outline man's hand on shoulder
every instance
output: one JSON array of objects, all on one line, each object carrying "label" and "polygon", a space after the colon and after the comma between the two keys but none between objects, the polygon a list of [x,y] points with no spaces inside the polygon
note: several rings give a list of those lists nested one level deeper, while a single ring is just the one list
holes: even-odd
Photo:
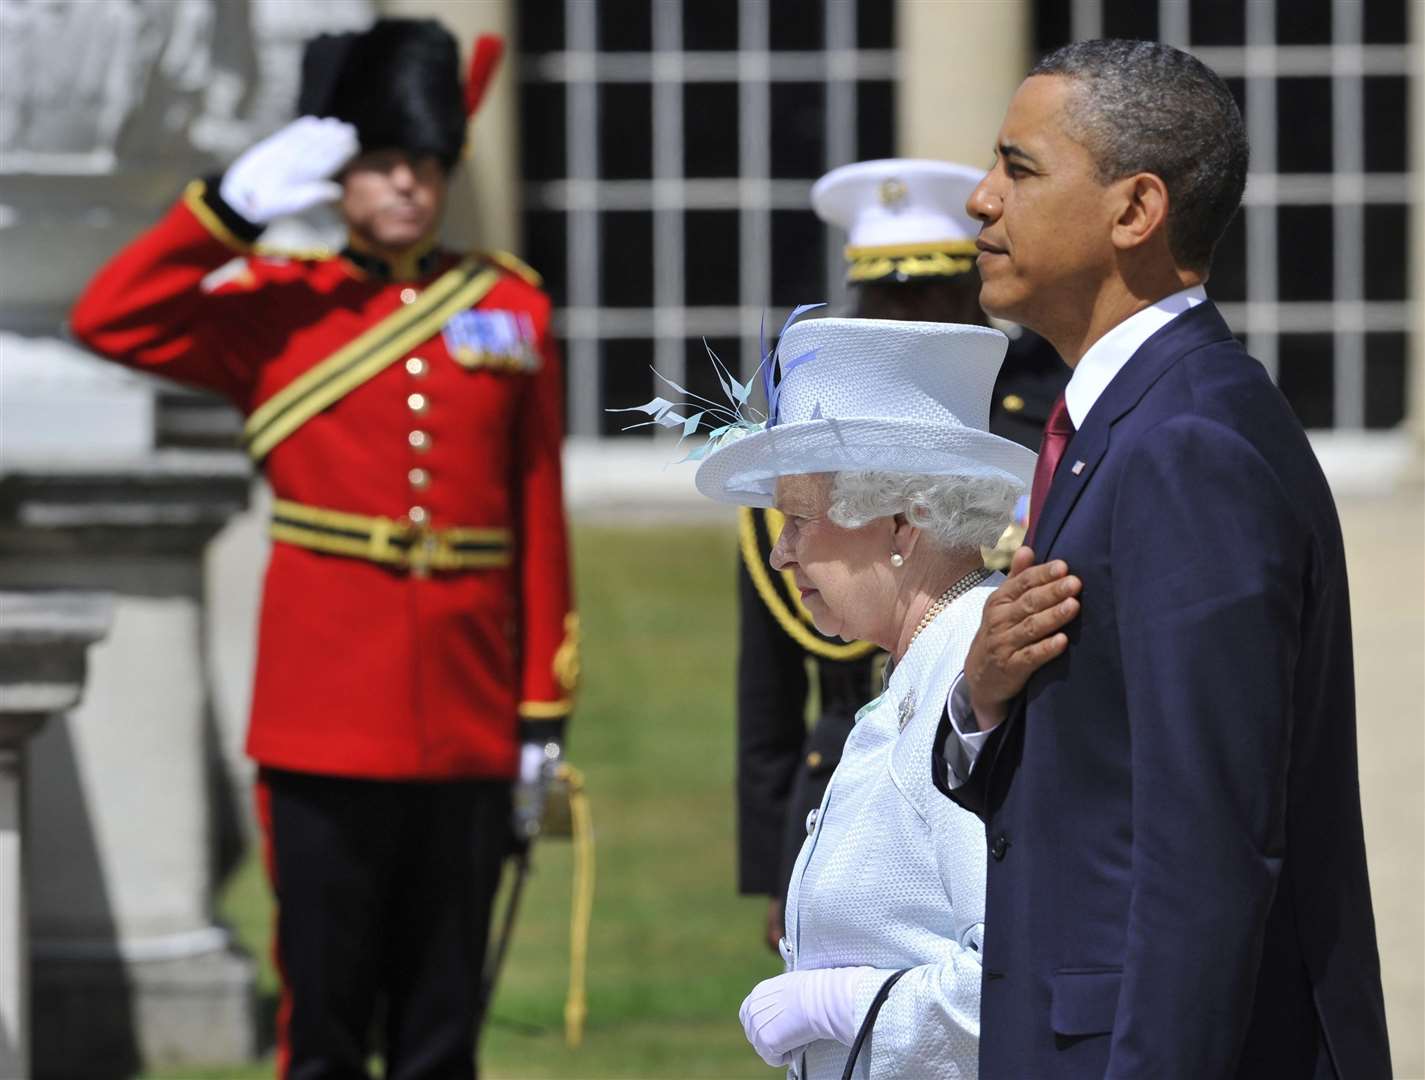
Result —
[{"label": "man's hand on shoulder", "polygon": [[340,198],[343,189],[333,178],[361,149],[354,126],[335,119],[303,116],[246,150],[225,172],[219,186],[219,196],[238,214],[255,225],[265,225],[276,219]]},{"label": "man's hand on shoulder", "polygon": [[1078,594],[1083,584],[1061,559],[1035,566],[1033,550],[1022,546],[1014,554],[1007,580],[994,591],[983,609],[981,624],[967,656],[964,670],[977,725],[983,732],[997,726],[1007,716],[1010,702],[1023,690],[1033,672],[1062,653],[1069,642],[1062,630],[1079,612]]}]

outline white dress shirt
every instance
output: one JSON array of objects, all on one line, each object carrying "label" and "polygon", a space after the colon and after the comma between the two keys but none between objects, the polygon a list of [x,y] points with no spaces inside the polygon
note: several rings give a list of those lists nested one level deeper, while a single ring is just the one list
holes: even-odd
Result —
[{"label": "white dress shirt", "polygon": [[[1066,407],[1075,429],[1081,429],[1094,405],[1115,377],[1144,343],[1175,318],[1207,300],[1204,287],[1196,285],[1167,296],[1116,325],[1091,345],[1075,366],[1064,393]],[[947,739],[943,752],[956,787],[967,779],[984,741],[993,729],[979,731],[970,706],[968,688],[961,674],[952,687],[948,703],[950,716],[958,738],[958,746]]]}]

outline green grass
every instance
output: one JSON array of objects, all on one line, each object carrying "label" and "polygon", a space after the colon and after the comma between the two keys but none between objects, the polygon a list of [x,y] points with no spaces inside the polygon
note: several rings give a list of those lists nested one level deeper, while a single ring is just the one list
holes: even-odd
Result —
[{"label": "green grass", "polygon": [[[494,1078],[771,1077],[744,1039],[735,1013],[754,983],[781,968],[760,941],[765,901],[735,896],[733,825],[735,547],[731,527],[663,527],[639,529],[586,526],[575,531],[579,603],[584,632],[583,685],[567,751],[587,777],[597,839],[597,886],[588,969],[589,1016],[583,1046],[572,1050],[564,1046],[562,1014],[567,979],[571,860],[568,843],[551,840],[538,846],[515,937],[483,1040],[482,1076]],[[254,855],[229,884],[222,912],[261,963],[260,990],[270,997],[277,985],[266,954],[270,901]],[[271,1062],[225,1069],[162,1071],[154,1080],[242,1080],[271,1076]]]}]

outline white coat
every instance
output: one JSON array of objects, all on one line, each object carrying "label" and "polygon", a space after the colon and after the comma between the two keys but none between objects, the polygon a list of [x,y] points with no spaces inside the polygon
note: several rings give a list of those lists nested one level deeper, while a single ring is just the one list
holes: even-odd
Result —
[{"label": "white coat", "polygon": [[[977,1072],[986,860],[984,825],[935,789],[930,776],[934,737],[952,683],[962,668],[987,598],[1003,577],[997,573],[953,603],[921,631],[891,675],[885,693],[862,708],[819,808],[808,817],[808,833],[793,871],[788,894],[782,952],[789,971],[867,965],[877,970],[861,979],[854,994],[859,1025],[881,984],[898,969],[911,969],[893,988],[857,1061],[856,1077],[976,1078]],[[849,1051],[842,1043],[828,1040],[810,1044],[788,1071],[795,1080],[840,1080]]]}]

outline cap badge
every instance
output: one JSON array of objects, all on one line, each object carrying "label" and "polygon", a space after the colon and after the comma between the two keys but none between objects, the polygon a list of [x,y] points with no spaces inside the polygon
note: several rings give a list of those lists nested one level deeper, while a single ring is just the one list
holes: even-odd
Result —
[{"label": "cap badge", "polygon": [[902,180],[893,177],[885,180],[880,184],[878,194],[881,204],[888,208],[893,208],[905,201],[908,195],[908,189]]}]

